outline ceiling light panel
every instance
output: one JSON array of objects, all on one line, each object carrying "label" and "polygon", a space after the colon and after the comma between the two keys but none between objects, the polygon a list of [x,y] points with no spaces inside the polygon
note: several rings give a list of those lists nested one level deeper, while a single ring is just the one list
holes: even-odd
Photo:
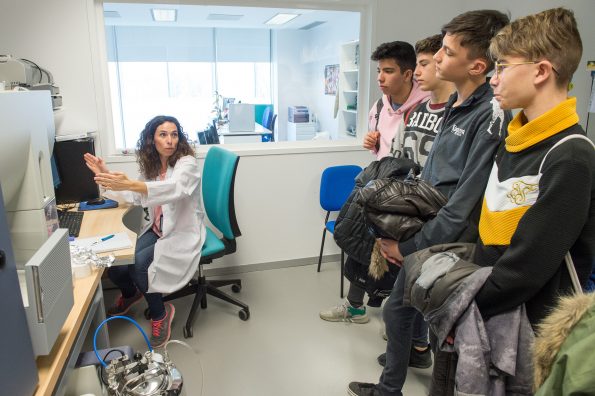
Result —
[{"label": "ceiling light panel", "polygon": [[175,22],[177,19],[177,10],[175,9],[151,9],[153,20],[157,22]]},{"label": "ceiling light panel", "polygon": [[266,20],[265,24],[270,25],[281,25],[286,23],[292,20],[300,15],[301,14],[293,14],[279,13],[267,21]]},{"label": "ceiling light panel", "polygon": [[241,19],[244,15],[240,15],[222,14],[209,14],[206,19],[208,20],[225,21],[236,21]]},{"label": "ceiling light panel", "polygon": [[120,18],[121,16],[118,11],[111,11],[108,10],[104,11],[104,17],[107,18]]}]

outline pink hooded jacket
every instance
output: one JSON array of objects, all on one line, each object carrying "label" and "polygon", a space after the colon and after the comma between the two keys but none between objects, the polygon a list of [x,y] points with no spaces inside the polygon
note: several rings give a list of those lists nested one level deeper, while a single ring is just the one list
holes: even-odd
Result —
[{"label": "pink hooded jacket", "polygon": [[[412,89],[409,96],[406,101],[400,108],[395,111],[392,108],[388,95],[382,95],[383,105],[381,110],[377,129],[380,133],[380,147],[377,152],[373,150],[379,160],[389,154],[392,143],[401,122],[409,110],[425,99],[429,98],[430,93],[422,90],[414,79]],[[368,127],[370,131],[374,131],[376,124],[376,117],[377,105],[375,101],[369,113]]]}]

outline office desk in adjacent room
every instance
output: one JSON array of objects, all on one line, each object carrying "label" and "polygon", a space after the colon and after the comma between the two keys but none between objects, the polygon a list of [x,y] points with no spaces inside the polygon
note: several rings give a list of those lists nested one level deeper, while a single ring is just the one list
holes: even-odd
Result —
[{"label": "office desk in adjacent room", "polygon": [[262,142],[262,135],[271,134],[272,132],[271,130],[264,128],[261,124],[255,123],[254,131],[240,131],[230,132],[228,124],[223,125],[218,128],[218,133],[221,143],[226,143],[230,144],[237,143],[251,143]]},{"label": "office desk in adjacent room", "polygon": [[[63,395],[69,374],[74,368],[77,359],[89,330],[93,330],[106,318],[101,285],[102,270],[93,269],[91,275],[83,278],[74,279],[74,305],[58,337],[50,355],[38,357],[36,361],[38,369],[39,383],[34,395]],[[79,236],[81,238],[118,232],[127,232],[133,244],[132,248],[112,252],[119,262],[133,261],[136,234],[126,227],[123,220],[130,209],[127,205],[116,208],[91,211],[85,212]],[[103,326],[98,338],[98,348],[109,348],[109,341],[107,327]]]}]

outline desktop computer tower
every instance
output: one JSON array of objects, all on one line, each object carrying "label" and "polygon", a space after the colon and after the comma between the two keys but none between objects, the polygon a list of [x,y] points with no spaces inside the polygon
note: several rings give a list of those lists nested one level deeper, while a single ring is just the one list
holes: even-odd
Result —
[{"label": "desktop computer tower", "polygon": [[0,387],[2,395],[27,396],[32,395],[37,387],[38,379],[37,368],[27,321],[14,257],[1,189],[0,190],[0,316],[4,324],[0,341],[0,349],[2,353],[2,359],[0,359]]},{"label": "desktop computer tower", "polygon": [[86,165],[83,157],[85,153],[95,154],[93,138],[80,139],[65,141],[57,141],[54,146],[54,157],[57,167],[59,180],[58,185],[55,190],[57,204],[76,203],[99,198],[99,189],[94,180],[94,174]]}]

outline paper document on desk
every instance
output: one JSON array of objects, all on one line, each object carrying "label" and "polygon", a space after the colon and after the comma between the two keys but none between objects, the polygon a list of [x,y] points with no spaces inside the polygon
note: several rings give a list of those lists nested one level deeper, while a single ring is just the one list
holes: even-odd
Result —
[{"label": "paper document on desk", "polygon": [[95,253],[100,253],[114,251],[133,247],[132,243],[127,233],[126,232],[114,233],[112,238],[107,239],[104,235],[86,238],[78,238],[69,243],[72,245],[85,248],[90,248]]}]

